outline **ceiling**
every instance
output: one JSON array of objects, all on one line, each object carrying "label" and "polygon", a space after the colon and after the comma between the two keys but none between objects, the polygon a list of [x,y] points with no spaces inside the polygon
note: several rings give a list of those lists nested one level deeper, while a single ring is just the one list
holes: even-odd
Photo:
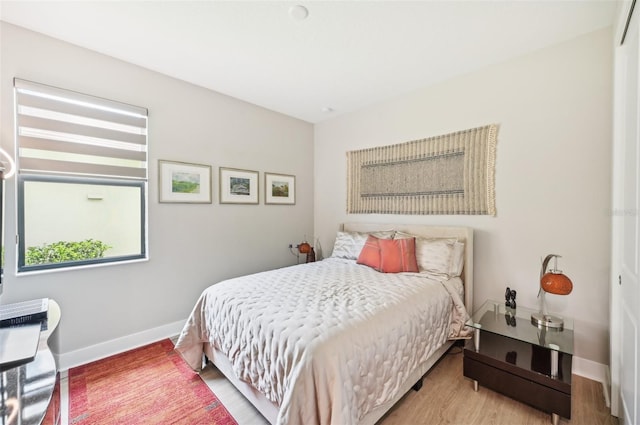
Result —
[{"label": "ceiling", "polygon": [[[609,26],[613,23],[617,4],[615,0],[465,1],[86,1],[20,1],[0,0],[0,19],[276,111],[313,123],[319,122],[450,78]],[[306,19],[299,19],[300,8],[291,10],[296,5],[305,6],[308,12]]]}]

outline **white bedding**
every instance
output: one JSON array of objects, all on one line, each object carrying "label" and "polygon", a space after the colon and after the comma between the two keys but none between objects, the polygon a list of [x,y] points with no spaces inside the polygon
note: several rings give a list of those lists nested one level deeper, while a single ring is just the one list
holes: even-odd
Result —
[{"label": "white bedding", "polygon": [[331,258],[319,262],[299,265],[224,281],[207,288],[199,298],[175,346],[192,368],[200,370],[204,343],[210,343],[229,358],[236,375],[256,388],[280,407],[277,424],[356,424],[372,409],[392,399],[400,389],[408,374],[424,361],[449,338],[457,338],[466,314],[461,302],[462,282],[457,278],[444,282],[430,279],[424,274],[384,274],[350,260]]}]

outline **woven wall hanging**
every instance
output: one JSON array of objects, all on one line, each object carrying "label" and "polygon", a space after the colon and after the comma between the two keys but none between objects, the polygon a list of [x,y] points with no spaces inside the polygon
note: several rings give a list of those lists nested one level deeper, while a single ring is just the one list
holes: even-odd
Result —
[{"label": "woven wall hanging", "polygon": [[483,127],[392,145],[347,152],[348,182],[347,213],[426,214],[462,214],[495,215],[495,161],[498,125],[492,124]]}]

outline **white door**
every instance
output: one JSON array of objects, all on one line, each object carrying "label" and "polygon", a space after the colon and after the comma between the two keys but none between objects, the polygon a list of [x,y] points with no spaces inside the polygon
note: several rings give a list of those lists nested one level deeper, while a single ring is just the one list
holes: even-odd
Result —
[{"label": "white door", "polygon": [[[613,366],[615,355],[619,362],[618,376],[620,395],[619,418],[623,425],[640,424],[639,360],[640,298],[640,184],[639,180],[640,150],[640,124],[639,91],[640,69],[639,65],[640,39],[638,28],[638,10],[630,21],[624,43],[617,49],[618,83],[616,90],[619,97],[616,106],[617,121],[616,132],[619,139],[618,150],[614,155],[618,156],[615,166],[620,166],[614,172],[619,174],[615,182],[621,185],[617,192],[620,197],[617,203],[621,209],[615,211],[617,224],[614,225],[614,239],[618,244],[619,272],[617,294],[614,298],[620,305],[612,305],[613,314],[619,314],[618,321],[619,330],[612,329],[612,333],[619,331],[619,337],[612,349],[612,373],[616,372]],[[615,321],[611,325],[616,326]]]}]

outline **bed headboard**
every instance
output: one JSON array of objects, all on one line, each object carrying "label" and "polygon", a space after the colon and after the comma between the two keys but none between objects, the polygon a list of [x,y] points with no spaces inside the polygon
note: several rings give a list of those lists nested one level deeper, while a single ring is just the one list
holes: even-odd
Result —
[{"label": "bed headboard", "polygon": [[473,314],[473,229],[468,227],[439,226],[435,226],[412,224],[391,224],[369,223],[360,223],[352,222],[342,224],[343,231],[364,232],[383,231],[394,230],[408,233],[425,238],[455,238],[460,241],[465,243],[464,266],[462,274],[462,278],[465,288],[465,306],[469,314]]}]

